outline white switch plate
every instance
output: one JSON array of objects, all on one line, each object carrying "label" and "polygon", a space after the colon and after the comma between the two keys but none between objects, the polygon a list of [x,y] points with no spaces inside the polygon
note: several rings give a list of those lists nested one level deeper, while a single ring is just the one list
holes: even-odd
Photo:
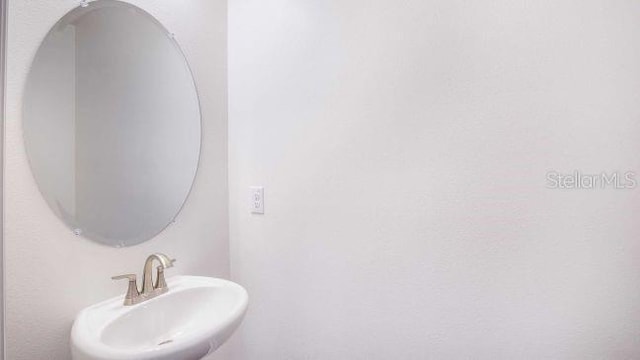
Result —
[{"label": "white switch plate", "polygon": [[261,186],[251,186],[250,189],[250,205],[251,213],[256,214],[264,214],[264,188]]}]

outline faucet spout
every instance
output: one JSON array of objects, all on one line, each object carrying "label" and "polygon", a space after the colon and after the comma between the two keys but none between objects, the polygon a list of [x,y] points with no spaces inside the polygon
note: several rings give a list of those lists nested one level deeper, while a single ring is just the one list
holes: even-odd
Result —
[{"label": "faucet spout", "polygon": [[[163,273],[164,269],[172,267],[175,260],[171,259],[167,256],[161,253],[156,253],[151,255],[146,259],[144,267],[143,276],[143,285],[142,294],[145,295],[151,294],[157,288],[166,287],[164,280],[164,275]],[[157,286],[154,286],[152,278],[152,273],[154,261],[158,261],[160,264],[158,267],[158,272],[156,282]]]}]

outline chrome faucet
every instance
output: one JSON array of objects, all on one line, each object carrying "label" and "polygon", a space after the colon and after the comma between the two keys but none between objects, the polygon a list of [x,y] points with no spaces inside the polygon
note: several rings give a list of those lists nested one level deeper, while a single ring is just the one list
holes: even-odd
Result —
[{"label": "chrome faucet", "polygon": [[[131,306],[145,301],[167,292],[168,290],[164,275],[164,270],[173,266],[175,259],[171,259],[165,255],[160,253],[156,253],[151,255],[146,259],[143,272],[143,278],[142,291],[138,291],[137,278],[136,274],[127,274],[112,277],[113,280],[120,280],[125,279],[129,281],[128,288],[124,301],[124,306]],[[153,263],[157,260],[160,264],[157,268],[156,276],[154,284],[152,277]]]}]

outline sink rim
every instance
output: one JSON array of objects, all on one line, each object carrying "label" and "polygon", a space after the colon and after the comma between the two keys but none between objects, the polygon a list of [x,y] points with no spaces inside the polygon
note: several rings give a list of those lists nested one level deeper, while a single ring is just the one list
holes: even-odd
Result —
[{"label": "sink rim", "polygon": [[[206,343],[213,350],[222,344],[217,342],[216,335],[225,333],[230,328],[235,328],[242,319],[248,306],[248,294],[243,287],[233,282],[218,278],[180,275],[171,277],[166,280],[170,291],[149,300],[132,306],[123,306],[124,295],[111,298],[89,306],[81,310],[76,317],[72,328],[70,341],[73,350],[98,359],[132,359],[132,356],[140,356],[151,359],[157,357],[166,356],[182,350],[204,346]],[[117,320],[129,313],[151,306],[155,303],[173,295],[187,290],[206,287],[227,288],[239,295],[239,300],[231,306],[231,311],[225,314],[223,318],[219,319],[210,327],[198,334],[169,343],[142,350],[138,349],[129,349],[110,346],[102,342],[102,337],[106,329]]]}]

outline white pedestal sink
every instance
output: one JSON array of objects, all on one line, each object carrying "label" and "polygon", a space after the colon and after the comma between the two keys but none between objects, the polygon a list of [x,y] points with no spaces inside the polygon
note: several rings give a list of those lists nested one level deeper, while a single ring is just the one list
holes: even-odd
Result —
[{"label": "white pedestal sink", "polygon": [[170,290],[165,294],[133,306],[123,306],[123,296],[113,298],[84,309],[78,315],[74,323],[71,334],[72,358],[78,360],[197,360],[214,351],[231,336],[242,320],[248,306],[248,296],[246,291],[239,285],[229,281],[214,278],[187,276],[177,276],[166,280]]}]

